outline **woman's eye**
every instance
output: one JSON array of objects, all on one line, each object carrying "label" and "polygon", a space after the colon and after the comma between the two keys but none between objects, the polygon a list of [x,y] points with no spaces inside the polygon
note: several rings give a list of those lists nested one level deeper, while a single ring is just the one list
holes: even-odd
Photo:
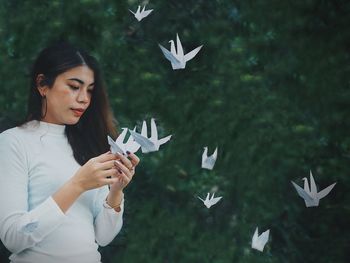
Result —
[{"label": "woman's eye", "polygon": [[74,90],[78,90],[80,88],[75,86],[69,85],[69,86],[70,88]]}]

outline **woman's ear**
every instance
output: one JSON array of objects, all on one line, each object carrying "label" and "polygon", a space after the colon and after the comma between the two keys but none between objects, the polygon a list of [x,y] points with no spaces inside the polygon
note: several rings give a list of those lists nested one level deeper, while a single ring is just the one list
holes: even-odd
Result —
[{"label": "woman's ear", "polygon": [[42,97],[45,97],[46,96],[47,84],[45,77],[43,74],[39,74],[36,79],[36,85],[38,89],[38,90]]}]

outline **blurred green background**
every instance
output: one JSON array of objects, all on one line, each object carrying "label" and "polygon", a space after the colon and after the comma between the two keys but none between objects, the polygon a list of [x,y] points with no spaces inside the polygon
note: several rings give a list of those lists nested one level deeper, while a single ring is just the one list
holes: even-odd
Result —
[{"label": "blurred green background", "polygon": [[[141,121],[155,116],[161,136],[173,134],[172,140],[155,153],[138,154],[142,160],[135,178],[126,191],[126,206],[123,229],[110,245],[101,249],[103,262],[202,263],[296,262],[325,263],[350,262],[350,179],[349,175],[350,147],[350,2],[343,0],[266,1],[260,0],[156,0],[148,2],[117,0],[34,1],[0,0],[0,131],[12,127],[16,121],[24,117],[29,86],[29,69],[40,50],[56,39],[65,38],[91,52],[100,62],[108,88],[110,102],[121,127],[140,127]],[[302,186],[302,177],[308,177],[310,168],[320,190],[337,181],[336,186],[317,208],[307,208],[292,186],[291,180]],[[159,49],[158,43],[169,49],[168,41],[176,37],[177,32],[187,52],[202,44],[203,48],[194,59],[188,62],[185,69],[174,71]],[[260,231],[270,228],[270,238],[263,253],[251,249],[251,238],[257,225]],[[209,146],[209,153],[219,146],[218,160],[213,171],[200,169],[201,156],[204,146]],[[154,9],[150,16],[139,23],[127,9],[136,10],[139,4],[147,4],[147,9]],[[208,191],[224,198],[217,204],[208,210],[196,196],[205,196]],[[7,262],[8,251],[1,246],[1,262]]]}]

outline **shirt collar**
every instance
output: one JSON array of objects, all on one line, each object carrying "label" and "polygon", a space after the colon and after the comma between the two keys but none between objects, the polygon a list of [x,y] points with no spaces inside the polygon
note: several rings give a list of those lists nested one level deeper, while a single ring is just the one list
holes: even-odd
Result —
[{"label": "shirt collar", "polygon": [[33,120],[29,122],[28,121],[28,125],[34,128],[38,131],[40,132],[44,132],[46,134],[58,135],[62,136],[65,135],[65,129],[66,125],[55,124],[42,121]]}]

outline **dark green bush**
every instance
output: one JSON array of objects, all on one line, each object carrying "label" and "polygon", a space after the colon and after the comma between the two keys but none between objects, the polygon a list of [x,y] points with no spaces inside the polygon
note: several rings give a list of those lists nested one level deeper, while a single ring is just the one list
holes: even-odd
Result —
[{"label": "dark green bush", "polygon": [[[173,134],[172,140],[161,148],[160,152],[144,155],[139,152],[142,162],[136,176],[126,192],[125,225],[111,245],[101,249],[104,262],[200,263],[299,262],[317,263],[348,262],[350,245],[348,225],[350,221],[350,181],[349,177],[350,141],[350,62],[350,6],[348,1],[337,0],[273,1],[191,0],[151,1],[147,6],[155,11],[139,23],[127,9],[137,9],[138,1],[103,1],[92,0],[70,1],[1,1],[0,8],[0,131],[10,127],[24,115],[29,84],[29,68],[39,51],[53,40],[64,38],[91,51],[99,60],[104,73],[113,110],[121,126],[133,127],[144,119],[156,118],[162,136]],[[307,176],[311,168],[320,189],[336,181],[336,188],[315,208],[306,208],[302,199],[298,197],[290,182],[302,183],[301,178]],[[178,32],[186,52],[202,44],[205,45],[197,56],[187,64],[186,69],[174,71],[159,49],[158,43],[168,48],[168,41],[176,37]],[[270,239],[263,253],[250,249],[250,242],[256,226],[261,230],[271,228]],[[205,171],[199,168],[203,146],[209,146],[210,153],[217,145],[219,149],[218,161],[213,171]],[[196,197],[213,190],[224,197],[217,205],[207,210]],[[6,261],[9,252],[1,248],[2,261]]]}]

